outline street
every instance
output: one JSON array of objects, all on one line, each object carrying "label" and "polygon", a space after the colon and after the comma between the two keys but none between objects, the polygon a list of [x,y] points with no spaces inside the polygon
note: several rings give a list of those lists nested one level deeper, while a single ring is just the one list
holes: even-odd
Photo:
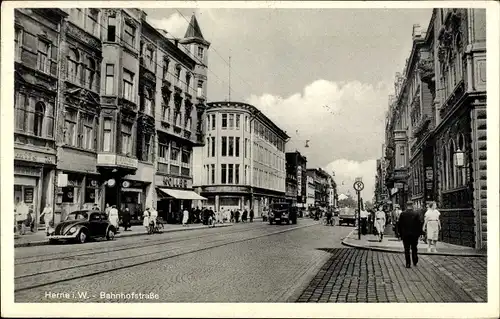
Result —
[{"label": "street", "polygon": [[[422,256],[419,266],[410,271],[404,268],[404,257],[400,254],[367,251],[343,247],[341,242],[354,228],[324,226],[310,219],[300,219],[298,224],[277,226],[261,222],[238,224],[230,227],[124,238],[80,245],[74,244],[20,248],[15,249],[15,302],[275,302],[449,302],[486,301],[486,258],[469,258],[434,256]],[[472,296],[481,296],[474,300]]]}]

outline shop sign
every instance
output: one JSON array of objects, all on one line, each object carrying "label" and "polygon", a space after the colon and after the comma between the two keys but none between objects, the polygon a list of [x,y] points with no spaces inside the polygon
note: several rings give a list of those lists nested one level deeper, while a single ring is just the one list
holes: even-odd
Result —
[{"label": "shop sign", "polygon": [[17,175],[22,175],[38,177],[40,176],[40,169],[31,167],[21,166],[14,166],[14,174]]},{"label": "shop sign", "polygon": [[166,187],[177,188],[190,188],[191,186],[189,182],[191,181],[189,180],[184,178],[178,177],[165,176],[163,179],[164,184]]},{"label": "shop sign", "polygon": [[297,166],[297,194],[300,195],[302,190],[302,168],[301,166]]},{"label": "shop sign", "polygon": [[428,181],[427,183],[426,181],[426,189],[428,190],[432,190],[433,186],[433,185],[432,181]]},{"label": "shop sign", "polygon": [[55,164],[55,156],[51,155],[43,155],[34,153],[27,151],[25,151],[15,150],[15,157],[14,155],[15,160],[20,160],[34,162],[46,164]]},{"label": "shop sign", "polygon": [[133,158],[128,157],[119,155],[117,155],[116,160],[116,164],[120,166],[130,167],[133,168],[137,168],[138,166],[138,160]]},{"label": "shop sign", "polygon": [[33,199],[34,189],[32,188],[25,188],[24,191],[24,202],[28,204],[29,204],[33,203]]}]

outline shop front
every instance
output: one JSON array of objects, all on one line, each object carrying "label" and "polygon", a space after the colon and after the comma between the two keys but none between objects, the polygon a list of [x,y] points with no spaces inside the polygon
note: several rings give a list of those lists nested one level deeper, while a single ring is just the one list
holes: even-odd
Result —
[{"label": "shop front", "polygon": [[157,206],[158,216],[168,223],[173,224],[182,222],[182,211],[185,209],[191,210],[193,207],[193,201],[200,201],[208,199],[201,196],[193,191],[192,183],[192,179],[189,178],[171,175],[155,175],[155,183],[157,190]]},{"label": "shop front", "polygon": [[32,209],[36,229],[39,225],[41,212],[47,203],[53,204],[53,192],[55,164],[56,162],[55,155],[42,154],[37,152],[31,152],[15,149],[14,174],[14,207],[23,209],[27,212]]}]

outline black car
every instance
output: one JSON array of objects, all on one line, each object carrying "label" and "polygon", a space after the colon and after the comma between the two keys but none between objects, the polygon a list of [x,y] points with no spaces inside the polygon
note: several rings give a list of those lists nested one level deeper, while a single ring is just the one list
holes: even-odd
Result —
[{"label": "black car", "polygon": [[84,243],[90,239],[99,238],[105,238],[108,240],[113,240],[116,233],[116,228],[109,223],[107,216],[104,212],[85,210],[80,211],[76,211],[69,214],[64,221],[56,225],[54,233],[49,236],[49,241],[53,243],[58,241],[75,240],[80,243]]},{"label": "black car", "polygon": [[292,208],[289,203],[272,203],[269,208],[269,222],[272,226],[273,223],[280,224],[283,222],[295,224],[297,223],[297,210],[293,209]]}]

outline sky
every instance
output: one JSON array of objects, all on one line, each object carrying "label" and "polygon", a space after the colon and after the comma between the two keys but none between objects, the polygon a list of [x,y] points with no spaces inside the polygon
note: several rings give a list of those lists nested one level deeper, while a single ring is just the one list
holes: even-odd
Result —
[{"label": "sky", "polygon": [[148,14],[147,19],[154,26],[165,30],[174,37],[183,37],[192,14],[196,15],[204,37],[210,42],[208,72],[208,102],[228,100],[229,93],[229,55],[231,59],[231,101],[247,102],[257,107],[292,137],[287,144],[287,151],[299,151],[308,158],[307,168],[320,167],[334,174],[341,193],[355,193],[352,187],[355,177],[362,177],[365,187],[362,195],[365,200],[371,200],[373,196],[376,171],[376,159],[381,157],[384,134],[385,111],[388,107],[388,96],[394,92],[394,77],[396,72],[402,72],[411,51],[413,24],[420,24],[423,31],[427,28],[431,15],[431,9],[278,9],[273,8],[237,9],[226,8],[152,9],[143,9]]}]

